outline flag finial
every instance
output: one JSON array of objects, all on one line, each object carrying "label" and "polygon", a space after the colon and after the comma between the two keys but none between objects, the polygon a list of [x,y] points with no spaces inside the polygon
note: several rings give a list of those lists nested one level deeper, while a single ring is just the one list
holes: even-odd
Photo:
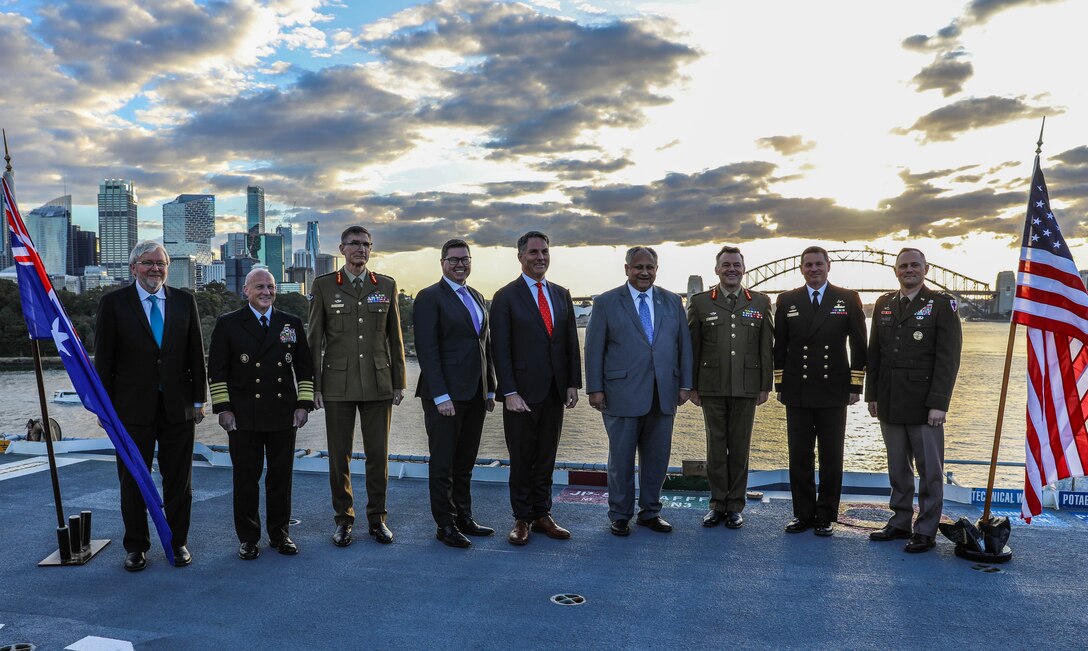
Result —
[{"label": "flag finial", "polygon": [[6,165],[6,171],[10,173],[14,170],[11,165],[11,158],[8,151],[8,147],[6,139],[6,130],[0,130],[0,134],[1,132],[3,137],[4,153],[4,158]]},{"label": "flag finial", "polygon": [[1037,142],[1037,148],[1035,152],[1037,155],[1041,155],[1041,149],[1043,142],[1043,131],[1045,127],[1045,114],[1042,118],[1042,122],[1040,130],[1039,138]]}]

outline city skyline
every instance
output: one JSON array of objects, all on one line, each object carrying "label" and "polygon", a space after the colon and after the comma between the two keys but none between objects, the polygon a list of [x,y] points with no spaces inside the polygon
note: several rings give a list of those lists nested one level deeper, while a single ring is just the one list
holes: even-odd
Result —
[{"label": "city skyline", "polygon": [[[993,285],[998,272],[1015,268],[1038,122],[1048,115],[1042,161],[1062,229],[1080,266],[1088,266],[1088,146],[1083,138],[1088,91],[1074,81],[1087,49],[1078,32],[1088,7],[1066,0],[929,0],[891,5],[859,1],[752,3],[718,0],[576,2],[453,0],[345,4],[320,0],[154,2],[9,0],[0,16],[0,45],[10,72],[0,109],[17,171],[17,192],[24,210],[68,190],[74,196],[73,223],[97,231],[89,189],[106,177],[132,179],[140,192],[140,238],[161,235],[154,209],[182,191],[220,196],[213,249],[228,232],[246,231],[246,186],[264,188],[268,233],[288,217],[298,242],[308,221],[320,222],[327,254],[344,226],[360,222],[375,234],[374,270],[393,274],[409,292],[431,283],[439,273],[436,246],[459,235],[474,245],[473,285],[491,292],[519,271],[512,244],[527,229],[545,230],[553,239],[552,279],[584,295],[622,283],[622,253],[629,244],[652,244],[662,253],[660,284],[682,290],[691,274],[713,282],[713,254],[723,242],[741,246],[751,267],[798,252],[811,242],[834,248],[921,246],[935,262]],[[831,273],[832,282],[856,286],[882,270],[839,265]]]}]

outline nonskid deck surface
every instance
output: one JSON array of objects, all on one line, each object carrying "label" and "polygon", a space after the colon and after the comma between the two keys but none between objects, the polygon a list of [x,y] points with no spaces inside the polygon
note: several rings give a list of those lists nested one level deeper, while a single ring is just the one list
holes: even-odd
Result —
[{"label": "nonskid deck surface", "polygon": [[[302,550],[298,557],[279,556],[265,545],[257,561],[239,561],[232,521],[230,469],[195,467],[191,567],[170,568],[154,539],[146,571],[125,573],[115,465],[94,459],[61,467],[65,512],[94,511],[94,536],[114,541],[85,567],[38,568],[36,564],[53,550],[55,518],[48,472],[4,473],[28,458],[2,454],[0,464],[0,646],[25,642],[43,649],[104,649],[123,641],[138,649],[389,648],[730,648],[955,648],[1000,630],[1002,648],[1029,648],[1045,638],[1047,648],[1079,648],[1088,619],[1079,605],[1088,587],[1087,523],[1074,514],[1051,511],[1040,525],[1013,527],[1014,561],[992,569],[954,558],[951,543],[942,539],[933,553],[908,555],[900,542],[872,543],[866,533],[889,514],[879,503],[844,503],[842,523],[832,539],[782,533],[792,514],[789,500],[749,503],[742,530],[701,527],[706,495],[676,494],[662,514],[676,527],[670,535],[635,526],[627,539],[610,535],[600,493],[557,486],[553,514],[574,536],[559,542],[534,533],[526,547],[513,547],[504,539],[512,523],[505,484],[474,484],[474,517],[498,531],[493,538],[475,538],[471,550],[450,549],[435,540],[425,480],[390,480],[388,522],[397,539],[389,546],[376,544],[360,520],[352,547],[333,547],[327,477],[313,473],[295,473],[292,537]],[[581,594],[583,605],[558,606],[549,599],[556,594]],[[948,504],[945,515],[979,517],[976,507]],[[361,512],[364,479],[355,480]]]}]

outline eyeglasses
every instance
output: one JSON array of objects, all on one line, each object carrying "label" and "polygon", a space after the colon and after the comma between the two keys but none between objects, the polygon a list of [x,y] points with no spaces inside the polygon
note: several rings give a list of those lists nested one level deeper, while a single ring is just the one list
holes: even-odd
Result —
[{"label": "eyeglasses", "polygon": [[448,257],[441,259],[444,261],[455,267],[461,265],[467,266],[471,264],[471,256],[466,256],[464,257]]},{"label": "eyeglasses", "polygon": [[372,248],[372,242],[368,241],[363,241],[353,240],[346,242],[342,242],[341,246],[348,248]]},{"label": "eyeglasses", "polygon": [[144,260],[138,262],[139,265],[146,269],[158,268],[165,269],[169,266],[169,262]]}]

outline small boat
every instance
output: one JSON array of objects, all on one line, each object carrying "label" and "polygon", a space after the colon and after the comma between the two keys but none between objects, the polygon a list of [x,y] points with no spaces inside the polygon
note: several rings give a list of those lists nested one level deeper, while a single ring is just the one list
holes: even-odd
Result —
[{"label": "small boat", "polygon": [[53,395],[52,402],[63,404],[81,404],[81,400],[78,394],[75,390],[67,389],[69,390],[56,390]]}]

